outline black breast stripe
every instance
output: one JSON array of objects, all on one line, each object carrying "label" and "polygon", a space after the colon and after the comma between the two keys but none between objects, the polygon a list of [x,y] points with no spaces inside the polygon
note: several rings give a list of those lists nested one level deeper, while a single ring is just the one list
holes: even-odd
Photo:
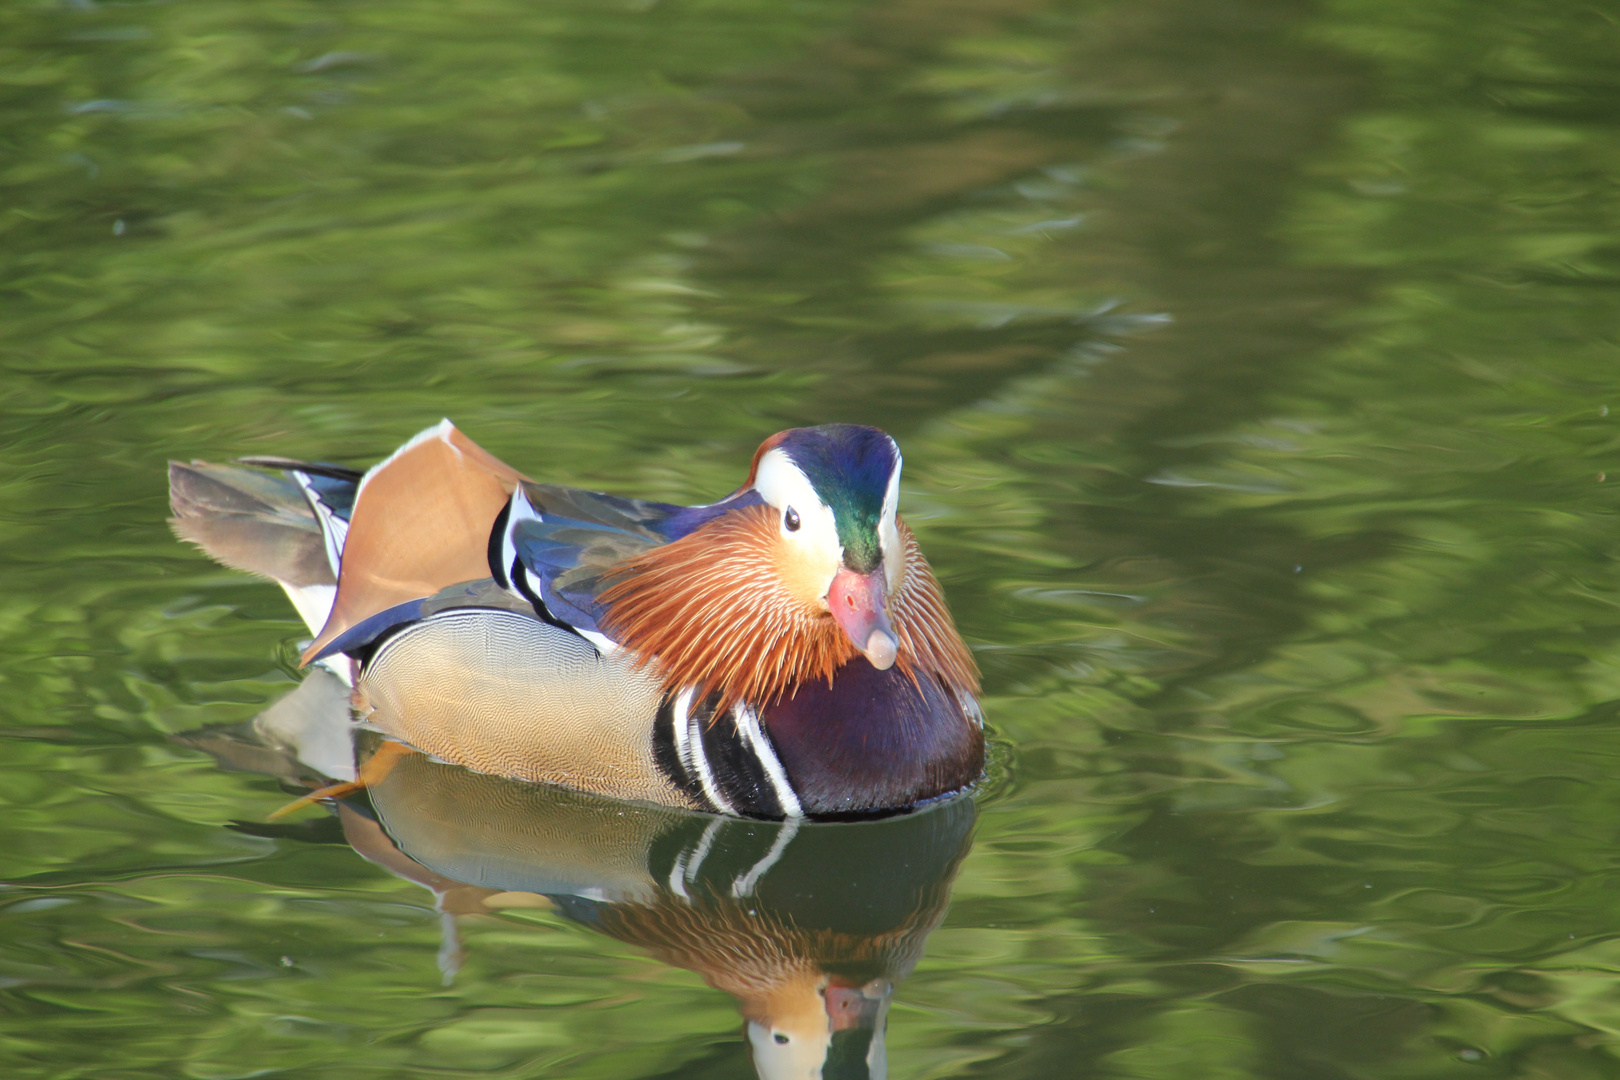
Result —
[{"label": "black breast stripe", "polygon": [[487,545],[487,560],[493,580],[502,588],[511,590],[512,584],[508,577],[504,556],[506,535],[509,525],[512,503],[510,498],[501,508],[492,526]]},{"label": "black breast stripe", "polygon": [[682,760],[678,740],[684,740],[689,731],[685,716],[681,716],[681,731],[676,731],[675,695],[666,694],[661,702],[653,727],[653,755],[657,767],[675,786],[694,800],[699,806],[711,811],[719,810],[708,797],[698,776]]},{"label": "black breast stripe", "polygon": [[711,698],[692,710],[692,720],[697,729],[698,743],[707,760],[714,783],[739,812],[759,817],[780,818],[786,816],[785,809],[752,745],[744,739],[737,726],[733,709],[711,720],[715,698]]},{"label": "black breast stripe", "polygon": [[772,753],[776,776],[760,756],[761,749],[770,754],[769,742],[740,730],[734,710],[714,718],[715,695],[694,705],[690,690],[665,697],[654,725],[654,758],[661,771],[677,786],[704,807],[719,812],[774,819],[798,815],[799,809],[790,788],[784,798],[777,786],[785,781]]}]

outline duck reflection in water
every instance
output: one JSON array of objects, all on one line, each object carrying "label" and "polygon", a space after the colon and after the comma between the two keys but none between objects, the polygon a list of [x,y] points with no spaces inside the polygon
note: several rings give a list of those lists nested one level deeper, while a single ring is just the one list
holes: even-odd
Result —
[{"label": "duck reflection in water", "polygon": [[474,773],[356,732],[349,718],[347,687],[324,670],[314,670],[299,687],[248,724],[193,733],[181,741],[211,753],[226,766],[270,773],[301,788],[354,778],[357,759],[376,749],[393,760],[387,769],[369,769],[365,793],[329,802],[346,839],[363,858],[432,891],[445,928],[439,963],[449,980],[460,964],[458,917],[541,906],[689,971],[738,1000],[757,1072],[764,1080],[878,1078],[886,1076],[885,1030],[893,986],[911,971],[948,906],[950,882],[971,841],[974,802],[963,797],[903,816],[849,823],[750,820],[630,803]]}]

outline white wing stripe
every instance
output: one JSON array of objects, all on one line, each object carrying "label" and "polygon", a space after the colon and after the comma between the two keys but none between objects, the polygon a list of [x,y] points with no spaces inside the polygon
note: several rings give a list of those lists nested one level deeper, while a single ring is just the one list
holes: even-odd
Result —
[{"label": "white wing stripe", "polygon": [[338,516],[333,509],[323,502],[319,494],[314,488],[310,474],[294,470],[291,474],[300,488],[317,519],[331,570],[335,578],[340,572],[342,554],[345,546],[349,522]]},{"label": "white wing stripe", "polygon": [[[516,526],[521,522],[531,520],[541,520],[541,516],[527,498],[523,487],[520,483],[513,492],[501,541],[501,564],[502,576],[507,578],[507,589],[523,599],[527,599],[516,587],[514,569],[521,565],[516,552],[513,536]],[[542,595],[536,587],[534,595]],[[523,566],[523,571],[527,576],[527,568]]]}]

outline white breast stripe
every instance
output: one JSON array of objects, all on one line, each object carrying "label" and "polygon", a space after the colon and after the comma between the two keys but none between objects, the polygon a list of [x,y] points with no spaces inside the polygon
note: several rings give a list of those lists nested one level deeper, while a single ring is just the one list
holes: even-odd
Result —
[{"label": "white breast stripe", "polygon": [[688,738],[690,728],[688,714],[689,706],[693,691],[690,687],[678,693],[673,703],[671,721],[671,732],[679,761],[688,773],[696,771]]},{"label": "white breast stripe", "polygon": [[763,731],[757,715],[746,704],[738,704],[733,715],[739,732],[763,768],[784,814],[789,818],[803,817],[802,807],[769,740]]},{"label": "white breast stripe", "polygon": [[683,739],[684,759],[697,772],[702,788],[713,806],[725,813],[736,814],[736,810],[720,791],[712,773],[702,742],[702,722],[691,717],[688,710],[694,690],[689,687],[682,691],[677,700],[677,724],[684,718],[686,729]]}]

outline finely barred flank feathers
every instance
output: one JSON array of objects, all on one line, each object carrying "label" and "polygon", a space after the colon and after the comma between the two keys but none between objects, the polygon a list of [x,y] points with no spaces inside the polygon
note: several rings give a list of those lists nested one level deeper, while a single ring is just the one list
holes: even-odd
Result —
[{"label": "finely barred flank feathers", "polygon": [[[797,685],[819,679],[831,682],[835,671],[859,654],[827,610],[805,607],[786,590],[777,563],[781,543],[775,510],[761,505],[726,514],[685,537],[626,561],[601,599],[608,608],[605,630],[634,653],[640,665],[652,664],[668,691],[696,684],[721,695],[714,716],[739,702],[768,706]],[[910,532],[901,524],[907,558],[907,573],[889,611],[901,640],[897,664],[915,680],[917,668],[937,675],[956,691],[977,695],[977,670],[957,635],[937,585]]]}]

